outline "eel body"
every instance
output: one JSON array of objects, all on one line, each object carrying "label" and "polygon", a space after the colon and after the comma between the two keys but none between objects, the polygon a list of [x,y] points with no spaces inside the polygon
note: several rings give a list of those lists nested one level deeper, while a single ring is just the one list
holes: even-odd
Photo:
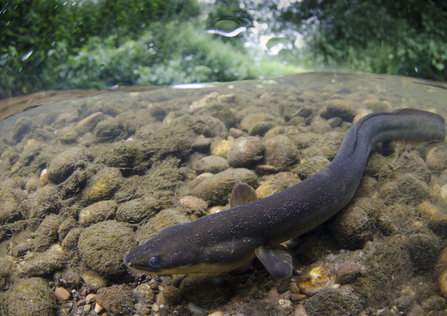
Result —
[{"label": "eel body", "polygon": [[410,109],[403,109],[393,112],[378,112],[367,115],[354,124],[345,137],[338,154],[329,165],[313,176],[287,189],[263,199],[200,218],[189,223],[168,227],[142,244],[131,249],[124,257],[123,261],[126,266],[145,273],[166,274],[212,273],[230,271],[248,263],[257,256],[275,280],[286,279],[292,272],[292,257],[279,245],[316,227],[333,216],[349,203],[360,183],[370,152],[375,143],[391,140],[432,141],[444,140],[445,134],[445,123],[441,116],[428,112]]}]

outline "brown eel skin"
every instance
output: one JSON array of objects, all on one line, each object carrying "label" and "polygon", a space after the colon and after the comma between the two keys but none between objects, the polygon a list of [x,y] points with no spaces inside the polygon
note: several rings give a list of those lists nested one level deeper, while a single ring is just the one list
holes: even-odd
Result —
[{"label": "brown eel skin", "polygon": [[354,124],[345,137],[338,154],[330,164],[315,175],[285,190],[263,199],[200,218],[189,223],[169,227],[159,232],[156,236],[133,248],[125,255],[123,261],[126,266],[145,273],[164,274],[217,273],[235,269],[258,257],[275,281],[280,281],[290,276],[293,268],[291,256],[280,244],[313,229],[333,216],[349,203],[357,189],[362,178],[366,163],[371,150],[375,143],[391,140],[430,141],[440,141],[444,139],[446,131],[443,117],[429,112],[411,109],[404,109],[393,112],[378,112],[367,115]]}]

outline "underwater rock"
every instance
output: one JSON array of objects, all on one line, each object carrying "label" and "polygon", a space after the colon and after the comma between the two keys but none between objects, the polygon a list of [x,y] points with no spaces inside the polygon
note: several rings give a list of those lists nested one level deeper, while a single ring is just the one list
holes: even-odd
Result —
[{"label": "underwater rock", "polygon": [[359,197],[370,197],[377,196],[378,194],[378,182],[376,178],[364,175],[356,192],[354,196],[354,198]]},{"label": "underwater rock", "polygon": [[47,127],[43,128],[38,128],[34,131],[33,138],[39,141],[43,141],[43,142],[52,140],[55,136],[53,130]]},{"label": "underwater rock", "polygon": [[253,113],[245,116],[242,120],[240,124],[242,129],[248,131],[252,130],[252,129],[255,125],[260,123],[263,122],[268,123],[274,121],[275,119],[272,115],[265,113]]},{"label": "underwater rock", "polygon": [[219,156],[214,155],[210,155],[203,158],[198,161],[195,165],[195,169],[198,174],[207,173],[211,173],[215,174],[225,170],[229,168],[229,165],[227,160],[226,159]]},{"label": "underwater rock", "polygon": [[24,149],[20,157],[20,158],[19,162],[26,166],[29,166],[37,163],[37,165],[45,165],[48,161],[48,157],[45,157],[45,152],[44,154],[43,146],[44,146],[42,142],[34,140],[35,139],[30,139]]},{"label": "underwater rock", "polygon": [[367,241],[371,240],[376,231],[375,224],[375,214],[377,213],[377,209],[373,199],[364,197],[353,201],[332,219],[329,223],[335,239],[341,246],[350,249],[360,249]]},{"label": "underwater rock", "polygon": [[264,156],[263,164],[265,164],[273,166],[279,170],[284,170],[289,166],[297,162],[299,153],[291,139],[284,135],[278,135],[278,136],[266,139],[264,142],[265,149]]},{"label": "underwater rock", "polygon": [[97,291],[96,302],[106,309],[110,314],[121,315],[125,315],[129,314],[129,307],[133,305],[134,301],[135,301],[132,295],[132,288],[128,285],[114,285],[110,287],[101,288]]},{"label": "underwater rock", "polygon": [[78,240],[80,235],[82,231],[82,228],[77,227],[72,229],[66,234],[66,235],[62,241],[61,245],[64,251],[68,253],[72,253],[77,250]]},{"label": "underwater rock", "polygon": [[440,248],[441,242],[440,238],[433,233],[428,230],[427,231],[415,233],[410,235],[408,239],[407,246],[411,261],[413,264],[414,269],[418,272],[427,272],[432,271],[438,258],[440,252]]},{"label": "underwater rock", "polygon": [[[364,264],[367,272],[355,283],[356,292],[362,294],[364,304],[371,306],[385,306],[391,303],[395,293],[398,293],[401,289],[403,284],[408,282],[413,274],[413,267],[408,252],[405,248],[404,243],[403,236],[398,235],[382,240],[376,240],[373,242],[368,242],[363,250],[365,258]],[[419,281],[417,287],[423,286]]]},{"label": "underwater rock", "polygon": [[228,163],[231,167],[238,168],[247,168],[255,164],[260,161],[263,157],[264,150],[264,146],[262,140],[258,137],[240,137],[235,141],[228,154]]},{"label": "underwater rock", "polygon": [[96,137],[97,141],[101,143],[119,139],[124,137],[125,133],[125,129],[119,120],[115,119],[106,119],[108,120],[103,120],[98,123],[94,129],[94,134]]},{"label": "underwater rock", "polygon": [[208,203],[205,201],[199,198],[192,196],[185,196],[181,198],[180,198],[179,202],[182,207],[186,208],[188,213],[196,214],[200,214],[201,216],[205,215],[206,208],[208,207]]},{"label": "underwater rock", "polygon": [[316,142],[316,146],[322,150],[323,154],[326,158],[330,160],[334,159],[338,152],[345,136],[345,133],[337,132],[327,132],[329,133],[326,133]]},{"label": "underwater rock", "polygon": [[362,301],[348,288],[345,289],[341,288],[339,289],[329,289],[321,292],[307,300],[304,304],[304,306],[308,316],[352,316],[359,315],[363,307]]},{"label": "underwater rock", "polygon": [[1,309],[8,315],[35,316],[48,316],[55,315],[56,305],[56,299],[52,290],[48,286],[48,281],[42,278],[37,277],[22,279],[17,279],[11,287],[6,293],[6,299],[7,305]]},{"label": "underwater rock", "polygon": [[62,241],[66,236],[69,232],[71,230],[77,225],[76,220],[72,217],[71,216],[64,219],[59,226],[58,231],[59,240]]},{"label": "underwater rock", "polygon": [[445,169],[447,162],[446,156],[444,151],[437,147],[434,147],[429,150],[426,156],[426,160],[425,161],[427,165],[427,167],[431,170],[438,172]]},{"label": "underwater rock", "polygon": [[105,149],[98,157],[95,162],[104,164],[109,167],[113,167],[120,168],[123,173],[128,172],[134,173],[138,173],[145,169],[147,163],[143,162],[143,148],[142,143],[138,140],[134,140],[130,141],[123,141],[117,142]]},{"label": "underwater rock", "polygon": [[336,99],[327,101],[326,106],[320,113],[320,116],[326,119],[329,119],[334,117],[338,117],[348,122],[352,122],[353,119],[357,113],[356,109],[356,105],[349,101],[343,100]]},{"label": "underwater rock", "polygon": [[210,151],[212,155],[215,155],[226,159],[230,150],[233,145],[233,142],[225,140],[219,140],[212,143]]},{"label": "underwater rock", "polygon": [[69,300],[71,297],[71,293],[64,288],[62,287],[56,287],[55,291],[54,292],[56,299],[56,300],[64,302],[65,301]]},{"label": "underwater rock", "polygon": [[211,144],[213,140],[210,138],[198,138],[192,145],[192,149],[197,152],[204,153],[209,153]]},{"label": "underwater rock", "polygon": [[264,135],[271,129],[275,126],[273,123],[269,122],[259,122],[255,124],[250,128],[249,133],[252,136],[262,136]]},{"label": "underwater rock", "polygon": [[183,210],[179,208],[172,208],[170,209],[165,209],[161,211],[156,215],[150,218],[148,222],[139,227],[135,235],[135,239],[140,245],[148,239],[153,237],[160,231],[165,228],[175,225],[186,223],[191,221],[191,218],[187,216]]},{"label": "underwater rock", "polygon": [[141,284],[132,290],[132,294],[135,299],[138,303],[146,304],[148,305],[152,303],[153,303],[155,297],[154,292],[149,285],[145,283],[146,284]]},{"label": "underwater rock", "polygon": [[100,275],[96,272],[92,270],[89,270],[81,274],[81,277],[84,282],[89,290],[96,291],[101,288],[105,287],[107,284],[107,280]]},{"label": "underwater rock", "polygon": [[257,187],[257,176],[253,171],[242,168],[238,168],[236,169],[229,169],[212,176],[201,182],[191,191],[191,195],[198,197],[206,201],[212,205],[225,205],[232,190],[235,185],[241,182],[246,183],[254,187]]},{"label": "underwater rock", "polygon": [[37,190],[40,185],[40,179],[36,177],[32,177],[34,178],[31,178],[27,181],[25,186],[25,190],[27,193],[28,194]]},{"label": "underwater rock", "polygon": [[418,204],[429,197],[429,189],[428,184],[418,179],[417,175],[411,174],[405,174],[399,178],[397,182],[398,190],[403,194],[407,195],[407,200],[412,202],[413,205]]},{"label": "underwater rock", "polygon": [[60,143],[66,145],[73,144],[77,142],[79,136],[78,135],[78,134],[73,127],[66,127],[62,129],[57,131],[56,136]]},{"label": "underwater rock", "polygon": [[57,187],[53,185],[47,185],[38,189],[35,193],[30,199],[31,203],[31,207],[29,216],[32,218],[43,218],[47,215],[53,213],[58,213],[60,210],[61,203],[59,198],[58,193],[59,192]]},{"label": "underwater rock", "polygon": [[78,133],[82,135],[88,132],[91,132],[100,121],[104,119],[104,114],[101,112],[95,112],[86,117],[77,123],[75,129]]},{"label": "underwater rock", "polygon": [[[329,123],[329,121],[317,116],[313,118],[311,123],[309,127],[309,131],[313,133],[320,134],[324,134],[329,132],[333,130],[333,128]],[[332,118],[335,119],[337,118]]]},{"label": "underwater rock", "polygon": [[116,202],[112,200],[106,201],[100,201],[88,206],[80,211],[79,216],[79,223],[84,226],[87,226],[104,220],[109,219],[114,217],[118,206]]},{"label": "underwater rock", "polygon": [[66,263],[67,256],[62,247],[58,244],[54,244],[51,248],[43,252],[33,252],[22,261],[20,267],[21,275],[26,276],[41,276],[50,275],[56,271],[62,269]]},{"label": "underwater rock", "polygon": [[47,215],[38,227],[35,233],[36,237],[33,242],[35,250],[41,252],[47,249],[52,243],[58,239],[58,229],[63,219],[60,215]]},{"label": "underwater rock", "polygon": [[119,168],[111,168],[107,167],[107,168],[102,169],[88,181],[86,186],[83,190],[81,194],[83,200],[88,204],[99,201],[104,200],[108,200],[112,198],[114,194],[119,188],[123,179],[122,178]]},{"label": "underwater rock", "polygon": [[47,170],[47,175],[50,182],[57,184],[59,184],[64,181],[73,173],[76,168],[83,168],[87,161],[86,157],[82,148],[71,148],[56,156],[51,162]]},{"label": "underwater rock", "polygon": [[242,136],[243,136],[244,132],[242,130],[234,128],[230,128],[229,131],[231,136],[232,136],[236,139]]},{"label": "underwater rock", "polygon": [[379,101],[381,100],[377,97],[373,97],[365,100],[360,103],[367,109],[369,109],[375,112],[382,111],[389,111],[391,108],[391,104],[387,101]]},{"label": "underwater rock", "polygon": [[257,196],[261,199],[267,197],[271,195],[279,192],[286,189],[295,184],[299,183],[301,180],[292,173],[288,172],[280,172],[270,177],[256,189]]},{"label": "underwater rock", "polygon": [[22,213],[21,215],[19,204],[20,206],[20,200],[17,193],[13,190],[9,189],[4,186],[0,186],[0,223],[4,223],[13,222],[18,220],[22,218]]},{"label": "underwater rock", "polygon": [[172,121],[170,129],[172,130],[172,125],[175,125],[184,128],[189,131],[193,131],[197,135],[203,135],[209,138],[219,137],[225,139],[228,134],[228,130],[224,123],[219,119],[209,115],[184,115]]},{"label": "underwater rock", "polygon": [[163,120],[163,118],[167,115],[167,111],[166,109],[163,105],[150,103],[147,107],[147,109],[151,116],[159,120]]},{"label": "underwater rock", "polygon": [[97,272],[109,278],[122,274],[125,270],[122,260],[125,253],[131,248],[136,246],[134,239],[134,233],[132,229],[125,224],[112,220],[94,224],[84,229],[79,238],[78,244],[79,254],[86,265]]},{"label": "underwater rock", "polygon": [[326,157],[322,156],[316,156],[310,158],[301,164],[296,168],[297,170],[296,172],[298,176],[299,176],[301,180],[304,180],[315,174],[324,168],[330,163],[328,159]]},{"label": "underwater rock", "polygon": [[22,117],[18,118],[13,127],[12,133],[12,137],[14,141],[18,142],[22,140],[26,135],[32,131],[33,127],[33,123],[31,118],[27,117]]},{"label": "underwater rock", "polygon": [[154,215],[160,208],[160,204],[158,200],[151,196],[146,196],[136,199],[130,200],[119,205],[116,214],[116,220],[122,222],[126,222],[134,224],[139,223],[145,219]]},{"label": "underwater rock", "polygon": [[226,302],[234,293],[238,284],[238,283],[234,278],[227,274],[206,274],[202,275],[189,275],[180,283],[179,292],[188,302],[191,302],[201,307],[206,308],[220,302]]}]

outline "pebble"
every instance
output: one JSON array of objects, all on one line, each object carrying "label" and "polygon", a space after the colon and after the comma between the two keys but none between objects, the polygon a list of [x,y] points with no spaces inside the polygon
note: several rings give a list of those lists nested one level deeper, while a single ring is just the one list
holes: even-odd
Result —
[{"label": "pebble", "polygon": [[96,302],[96,294],[91,293],[87,295],[85,299],[86,303],[89,304],[95,302]]},{"label": "pebble", "polygon": [[290,282],[289,285],[289,287],[292,293],[295,294],[300,294],[300,291],[298,286],[296,282]]},{"label": "pebble", "polygon": [[104,308],[100,305],[101,304],[96,303],[94,309],[95,313],[99,314]]},{"label": "pebble", "polygon": [[307,296],[303,294],[294,294],[291,296],[291,300],[294,301],[298,301],[306,298]]},{"label": "pebble", "polygon": [[214,312],[208,315],[209,316],[224,316],[224,314],[222,312],[218,311],[216,312]]},{"label": "pebble", "polygon": [[64,288],[62,287],[56,287],[55,292],[55,296],[57,300],[62,301],[66,301],[70,299],[71,295],[71,293]]},{"label": "pebble", "polygon": [[235,128],[230,128],[229,133],[230,131],[230,135],[234,137],[235,139],[241,137],[243,135],[243,131],[240,130]]}]

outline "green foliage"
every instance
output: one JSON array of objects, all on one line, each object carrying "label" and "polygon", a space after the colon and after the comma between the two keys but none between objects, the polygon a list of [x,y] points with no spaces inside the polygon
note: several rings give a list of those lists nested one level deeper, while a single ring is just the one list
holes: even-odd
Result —
[{"label": "green foliage", "polygon": [[104,39],[97,37],[93,38],[83,46],[77,55],[68,57],[67,62],[58,66],[57,73],[64,79],[54,85],[57,89],[77,88],[94,88],[103,89],[115,84],[123,85],[142,84],[153,84],[162,85],[210,81],[228,81],[259,77],[259,72],[257,68],[250,60],[248,56],[238,51],[234,52],[231,44],[222,42],[205,33],[198,36],[197,32],[191,24],[179,24],[172,22],[167,24],[153,23],[151,29],[145,32],[136,40],[129,39],[119,46],[114,47],[115,35]]},{"label": "green foliage", "polygon": [[297,24],[298,31],[304,35],[308,46],[301,51],[307,65],[315,67],[345,67],[351,70],[358,71],[407,75],[445,81],[447,80],[447,7],[443,2],[414,0],[383,1],[379,0],[352,0],[348,1],[340,0],[304,0],[287,8],[281,15],[282,21]]},{"label": "green foliage", "polygon": [[93,42],[99,43],[98,38],[106,38],[108,46],[112,48],[121,46],[130,39],[137,38],[155,23],[183,20],[196,16],[200,13],[198,3],[194,0],[112,0],[96,1],[90,0],[69,2],[62,0],[15,0],[6,3],[0,9],[0,98],[43,89],[54,88],[54,84],[65,79],[57,71],[66,63]]}]

